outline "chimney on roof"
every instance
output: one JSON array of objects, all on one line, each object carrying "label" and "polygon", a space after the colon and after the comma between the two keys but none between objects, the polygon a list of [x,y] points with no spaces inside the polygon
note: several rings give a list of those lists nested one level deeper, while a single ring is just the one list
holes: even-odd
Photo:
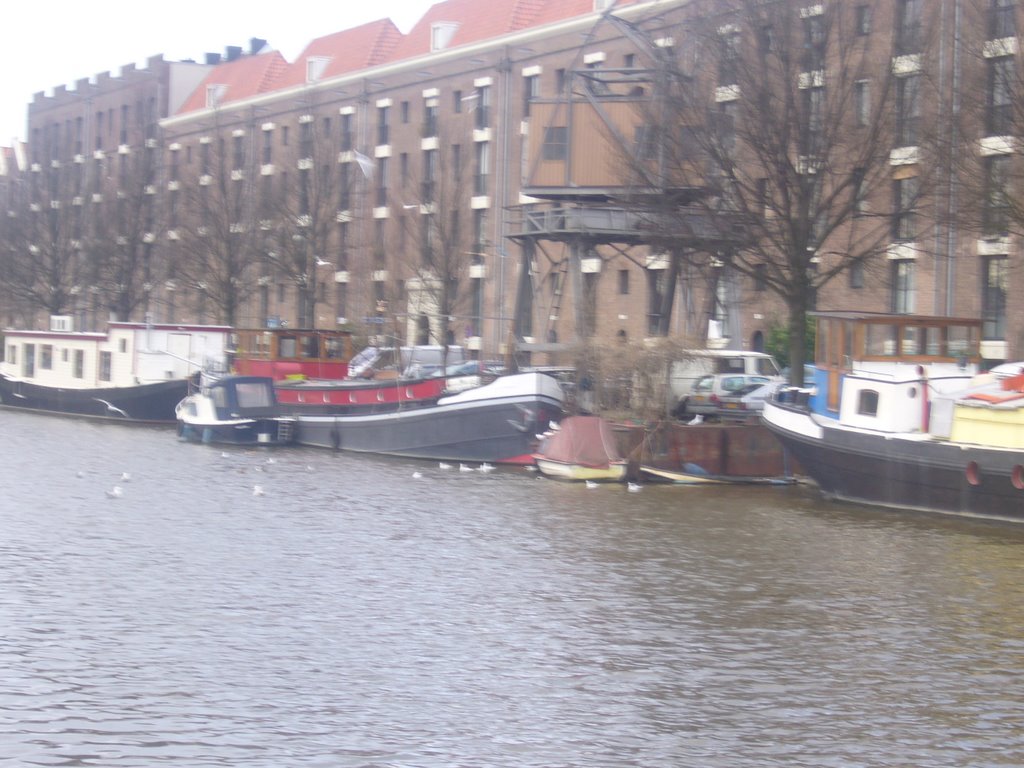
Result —
[{"label": "chimney on roof", "polygon": [[228,62],[232,62],[240,58],[242,53],[242,47],[238,46],[227,46],[225,60]]},{"label": "chimney on roof", "polygon": [[250,55],[256,55],[267,45],[267,40],[254,37],[250,39]]},{"label": "chimney on roof", "polygon": [[220,63],[221,57],[219,53],[215,53],[207,52],[205,55],[205,64],[210,65],[215,65]]}]

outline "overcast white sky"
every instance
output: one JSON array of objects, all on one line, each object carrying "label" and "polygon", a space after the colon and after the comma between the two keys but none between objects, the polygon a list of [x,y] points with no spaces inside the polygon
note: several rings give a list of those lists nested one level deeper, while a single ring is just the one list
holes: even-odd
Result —
[{"label": "overcast white sky", "polygon": [[137,0],[93,0],[89,2],[30,0],[5,9],[5,32],[0,52],[0,145],[10,145],[14,139],[25,139],[28,105],[34,95],[106,71],[116,75],[124,64],[134,62],[140,67],[148,57],[162,53],[169,60],[194,59],[200,62],[205,52],[223,52],[229,44],[247,48],[250,38],[263,38],[291,62],[311,39],[388,16],[406,33],[436,0],[319,0],[291,4],[277,0],[182,0],[161,4],[142,3]]}]

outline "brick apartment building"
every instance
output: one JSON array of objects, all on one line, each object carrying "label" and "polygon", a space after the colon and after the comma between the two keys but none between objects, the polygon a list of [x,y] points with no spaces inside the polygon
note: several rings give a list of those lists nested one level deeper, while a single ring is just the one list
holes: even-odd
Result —
[{"label": "brick apartment building", "polygon": [[[843,78],[830,51],[812,60],[820,39],[864,47],[849,91],[860,115],[880,103],[891,116],[878,136],[885,146],[875,185],[808,263],[808,271],[825,273],[862,215],[885,221],[886,240],[813,293],[817,308],[983,317],[987,359],[1015,359],[1024,351],[1024,311],[1011,298],[1021,277],[1007,194],[1015,148],[1009,95],[1018,68],[1016,4],[1008,0],[877,0],[788,4],[797,25],[786,33],[743,25],[743,4],[694,0],[442,0],[405,36],[387,19],[318,37],[291,63],[261,40],[200,62],[166,62],[161,58],[35,97],[29,108],[29,142],[22,162],[10,151],[3,176],[9,210],[25,201],[30,210],[6,221],[8,243],[30,243],[35,262],[52,264],[48,290],[83,329],[100,326],[109,315],[165,321],[351,328],[360,335],[392,334],[407,342],[451,340],[492,358],[513,348],[534,354],[534,362],[562,362],[576,339],[623,344],[662,335],[741,348],[761,348],[772,326],[785,325],[786,305],[762,286],[755,264],[734,270],[713,256],[730,242],[694,223],[683,250],[711,252],[704,269],[685,259],[677,271],[664,246],[645,236],[627,184],[663,71],[685,71],[692,90],[706,95],[709,110],[728,117],[746,94],[729,76],[728,58],[765,46],[803,41],[799,93],[813,110]],[[44,305],[7,297],[4,322],[42,322]],[[953,159],[970,157],[987,193],[972,205]],[[704,59],[691,39],[716,36],[718,58]],[[978,228],[959,214],[978,207]],[[685,180],[694,200],[707,185]]]}]

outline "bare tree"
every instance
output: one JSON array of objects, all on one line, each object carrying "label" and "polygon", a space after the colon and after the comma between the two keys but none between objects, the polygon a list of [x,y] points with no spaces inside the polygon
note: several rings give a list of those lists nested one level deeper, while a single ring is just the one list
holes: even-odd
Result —
[{"label": "bare tree", "polygon": [[455,322],[459,318],[465,336],[481,336],[483,276],[486,255],[484,212],[470,210],[475,170],[479,168],[480,159],[465,157],[466,148],[458,142],[454,127],[438,120],[436,111],[428,106],[422,129],[425,147],[418,158],[406,159],[411,169],[399,169],[401,176],[391,204],[402,229],[400,251],[401,269],[409,278],[406,283],[409,302],[407,309],[419,343],[452,344],[457,336]]},{"label": "bare tree", "polygon": [[107,177],[100,186],[105,191],[95,195],[89,211],[91,233],[86,243],[86,254],[100,300],[114,319],[127,320],[148,309],[154,278],[154,249],[163,225],[156,184],[158,165],[156,144],[151,143],[142,147],[120,152],[109,160]]},{"label": "bare tree", "polygon": [[332,133],[330,118],[311,110],[299,118],[297,141],[289,149],[276,182],[278,188],[264,199],[262,259],[272,272],[295,285],[297,293],[297,321],[300,327],[314,328],[317,322],[317,307],[337,265],[330,257],[335,248],[343,185],[348,190],[353,182],[348,168],[340,169],[338,161],[338,142]]},{"label": "bare tree", "polygon": [[15,197],[4,223],[3,265],[0,274],[6,290],[12,298],[51,315],[65,314],[74,311],[87,278],[86,262],[83,257],[84,207],[81,196],[71,194],[81,186],[81,166],[56,163],[34,163],[24,178],[21,193]]},{"label": "bare tree", "polygon": [[227,130],[221,130],[199,145],[198,177],[182,181],[181,200],[172,194],[169,199],[169,225],[181,257],[169,276],[192,291],[200,302],[210,302],[215,309],[217,321],[236,326],[246,301],[254,291],[258,278],[256,264],[261,251],[263,235],[254,205],[253,176],[244,134],[227,135]]},{"label": "bare tree", "polygon": [[684,259],[711,276],[711,302],[730,275],[741,275],[778,296],[786,306],[792,370],[803,370],[807,311],[813,308],[817,293],[839,275],[877,262],[893,243],[925,243],[917,210],[929,184],[920,155],[931,143],[922,116],[928,83],[913,66],[893,75],[892,56],[922,52],[927,37],[920,25],[902,27],[892,47],[884,36],[862,34],[864,7],[881,15],[883,3],[811,5],[786,0],[731,0],[694,4],[692,17],[679,27],[673,54],[652,56],[653,85],[650,98],[639,108],[636,139],[627,154],[635,205],[645,213],[652,242],[672,256],[668,297]]}]

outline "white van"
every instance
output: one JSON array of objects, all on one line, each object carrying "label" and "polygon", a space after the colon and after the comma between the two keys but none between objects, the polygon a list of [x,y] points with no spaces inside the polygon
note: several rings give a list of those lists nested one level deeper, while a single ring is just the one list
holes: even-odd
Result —
[{"label": "white van", "polygon": [[683,360],[674,362],[670,365],[669,376],[670,410],[677,419],[686,415],[686,401],[698,379],[707,374],[743,374],[763,376],[782,381],[780,370],[774,358],[769,354],[744,350],[694,350]]}]

